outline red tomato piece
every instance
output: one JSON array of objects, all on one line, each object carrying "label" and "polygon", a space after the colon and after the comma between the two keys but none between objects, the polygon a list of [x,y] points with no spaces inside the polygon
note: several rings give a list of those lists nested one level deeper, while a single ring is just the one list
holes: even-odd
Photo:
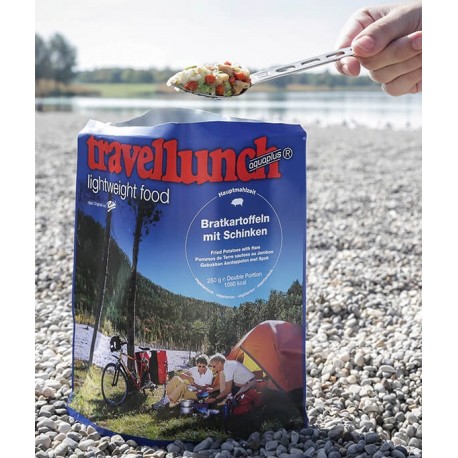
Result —
[{"label": "red tomato piece", "polygon": [[212,74],[210,74],[205,76],[205,83],[207,84],[211,84],[215,83],[216,79],[216,77]]},{"label": "red tomato piece", "polygon": [[249,82],[249,78],[242,72],[234,72],[234,75],[235,79],[246,82]]},{"label": "red tomato piece", "polygon": [[220,84],[216,86],[215,91],[216,95],[221,96],[225,95],[224,94],[224,85],[222,84]]},{"label": "red tomato piece", "polygon": [[184,85],[184,88],[189,91],[193,92],[198,88],[198,84],[197,81],[190,81]]}]

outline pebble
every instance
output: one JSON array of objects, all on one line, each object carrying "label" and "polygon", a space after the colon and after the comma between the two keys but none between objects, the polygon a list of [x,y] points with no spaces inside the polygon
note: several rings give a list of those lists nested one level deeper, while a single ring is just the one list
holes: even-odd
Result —
[{"label": "pebble", "polygon": [[205,439],[194,447],[193,451],[196,453],[203,450],[209,449],[213,442],[213,439],[211,438],[207,438]]},{"label": "pebble", "polygon": [[52,441],[50,437],[48,435],[41,433],[42,434],[38,434],[35,438],[35,446],[38,447],[42,446],[46,449],[50,447]]},{"label": "pebble", "polygon": [[[84,439],[86,440],[82,440],[78,445],[78,449],[79,448],[84,451],[88,450],[89,447],[93,447],[96,446],[96,442],[94,440],[90,439]],[[129,448],[127,445],[127,449]]]},{"label": "pebble", "polygon": [[71,113],[36,113],[36,258],[35,415],[35,457],[112,458],[176,458],[182,456],[193,458],[226,458],[256,456],[290,458],[392,457],[396,458],[421,457],[422,440],[421,239],[421,131],[372,130],[337,126],[332,129],[306,125],[308,137],[307,308],[307,403],[309,426],[291,431],[283,429],[254,433],[246,440],[229,439],[222,442],[208,437],[189,449],[180,440],[163,447],[147,447],[116,435],[105,437],[92,427],[80,423],[67,414],[66,404],[71,393],[72,335],[73,326],[71,304],[73,257],[75,138],[88,119],[86,115]]}]

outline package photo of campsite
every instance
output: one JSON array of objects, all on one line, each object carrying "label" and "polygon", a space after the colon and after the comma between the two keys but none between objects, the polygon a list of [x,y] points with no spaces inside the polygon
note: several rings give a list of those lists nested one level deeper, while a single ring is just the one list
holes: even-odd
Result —
[{"label": "package photo of campsite", "polygon": [[[112,239],[103,244],[106,230],[90,217],[79,215],[78,234],[79,253],[76,263],[77,287],[75,301],[74,396],[70,406],[101,427],[125,434],[165,440],[175,439],[200,440],[211,434],[221,438],[233,433],[244,436],[255,430],[304,424],[303,407],[302,285],[296,280],[287,291],[272,291],[268,299],[245,303],[236,308],[183,296],[164,289],[137,272],[132,280],[132,266],[128,257]],[[211,384],[215,392],[189,391],[176,406],[155,410],[151,407],[162,399],[170,381],[196,365],[196,357],[203,353],[210,355],[217,352],[227,354],[227,361],[240,361],[257,380],[249,389],[254,396],[246,406],[238,405],[246,401],[233,397],[221,403],[206,403],[206,395],[216,394],[219,387],[217,373],[212,374]],[[133,280],[136,284],[134,320],[124,319],[132,313],[126,295]],[[130,323],[134,323],[134,357],[129,356],[128,339]],[[186,409],[190,399],[195,398],[194,409]],[[103,253],[105,244],[109,244],[108,261]]]},{"label": "package photo of campsite", "polygon": [[[160,440],[202,440],[209,435],[224,438],[236,433],[238,437],[246,437],[253,431],[284,427],[297,427],[303,424],[302,394],[301,326],[281,320],[266,320],[256,326],[236,343],[229,354],[227,361],[239,361],[255,375],[256,381],[252,388],[240,397],[234,397],[222,403],[207,403],[207,396],[218,393],[217,374],[212,374],[212,384],[216,391],[191,391],[191,384],[181,401],[176,404],[171,403],[157,410],[152,407],[160,402],[170,381],[179,377],[195,364],[195,351],[188,360],[188,352],[173,350],[135,351],[134,368],[128,369],[126,362],[128,358],[125,348],[112,354],[116,358],[110,358],[110,338],[99,334],[99,341],[104,343],[106,348],[106,363],[104,368],[95,363],[90,366],[86,360],[75,360],[75,394],[71,406],[103,428],[125,434]],[[115,388],[111,387],[116,359],[122,351],[124,362]],[[295,292],[291,291],[284,298],[292,298]],[[225,313],[235,315],[234,310]]]}]

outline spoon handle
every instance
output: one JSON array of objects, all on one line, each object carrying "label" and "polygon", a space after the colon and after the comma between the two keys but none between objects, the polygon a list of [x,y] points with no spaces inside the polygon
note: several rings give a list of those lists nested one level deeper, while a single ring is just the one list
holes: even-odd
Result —
[{"label": "spoon handle", "polygon": [[344,57],[353,56],[354,53],[351,47],[347,47],[313,57],[304,59],[296,62],[272,67],[251,74],[251,79],[252,85],[260,83],[294,73],[299,72],[316,67],[339,60]]}]

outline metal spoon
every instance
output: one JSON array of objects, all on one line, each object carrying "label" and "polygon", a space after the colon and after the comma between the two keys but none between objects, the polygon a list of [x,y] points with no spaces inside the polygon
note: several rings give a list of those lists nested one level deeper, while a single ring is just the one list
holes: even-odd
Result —
[{"label": "metal spoon", "polygon": [[[247,88],[241,91],[239,96],[255,85],[277,78],[289,75],[293,73],[299,72],[337,61],[345,57],[354,56],[354,53],[351,47],[348,47],[335,50],[330,52],[291,63],[278,66],[274,66],[251,74],[251,85]],[[178,85],[172,84],[175,87],[185,92],[193,93],[192,94],[215,99],[229,98],[228,96],[224,97],[210,94],[189,91]],[[237,95],[233,95],[229,97],[234,97]]]}]

